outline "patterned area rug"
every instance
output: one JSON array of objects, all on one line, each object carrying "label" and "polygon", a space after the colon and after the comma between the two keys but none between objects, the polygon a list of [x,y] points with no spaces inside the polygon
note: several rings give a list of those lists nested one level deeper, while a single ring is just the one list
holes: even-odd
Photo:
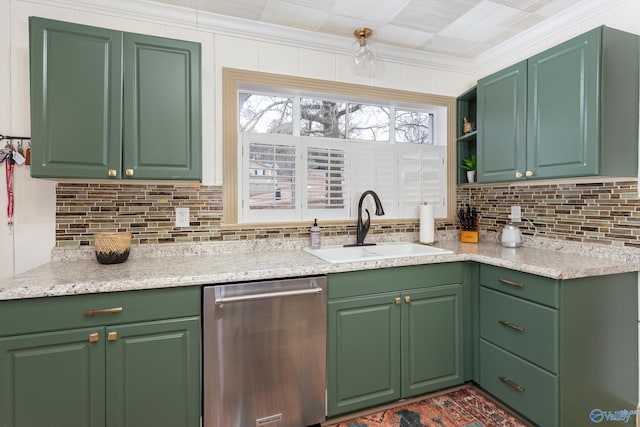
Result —
[{"label": "patterned area rug", "polygon": [[503,410],[490,400],[470,386],[468,386],[451,392],[427,398],[423,400],[329,426],[327,427],[527,427],[523,423]]}]

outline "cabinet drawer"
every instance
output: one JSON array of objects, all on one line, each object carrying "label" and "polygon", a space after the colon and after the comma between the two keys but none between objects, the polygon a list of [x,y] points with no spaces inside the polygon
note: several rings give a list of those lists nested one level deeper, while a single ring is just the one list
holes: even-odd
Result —
[{"label": "cabinet drawer", "polygon": [[557,310],[498,292],[480,287],[480,329],[481,337],[494,343],[554,373],[558,373],[558,314]]},{"label": "cabinet drawer", "polygon": [[551,427],[558,425],[558,412],[559,392],[558,377],[482,339],[480,345],[480,381],[482,388],[498,398],[512,408],[540,426]]},{"label": "cabinet drawer", "polygon": [[[145,321],[178,317],[200,316],[200,286],[185,287],[79,295],[4,301],[0,301],[0,336],[14,335],[37,332]],[[116,308],[115,312],[90,315],[84,314],[90,310],[104,310]]]},{"label": "cabinet drawer", "polygon": [[480,285],[536,302],[553,307],[559,308],[559,281],[527,273],[520,272],[504,268],[482,264],[480,267]]},{"label": "cabinet drawer", "polygon": [[328,276],[328,298],[331,299],[367,295],[388,292],[398,292],[411,289],[462,283],[462,264],[458,262],[408,266],[330,274]]}]

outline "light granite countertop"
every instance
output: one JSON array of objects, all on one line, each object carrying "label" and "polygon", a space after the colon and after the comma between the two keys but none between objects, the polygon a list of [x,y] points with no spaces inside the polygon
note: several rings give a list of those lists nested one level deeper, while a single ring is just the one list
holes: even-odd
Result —
[{"label": "light granite countertop", "polygon": [[[503,267],[556,279],[566,279],[636,271],[640,270],[640,250],[599,245],[589,245],[545,239],[530,239],[523,247],[515,249],[502,247],[489,236],[482,236],[480,244],[463,243],[443,237],[435,246],[452,250],[453,254],[423,256],[333,264],[321,260],[301,249],[309,242],[276,240],[224,243],[142,245],[132,247],[131,257],[124,264],[102,265],[97,262],[92,247],[71,250],[55,249],[51,262],[0,283],[0,300],[5,300],[157,288],[238,282],[312,275],[410,265],[463,261],[474,261]],[[371,237],[379,241],[394,239],[401,241],[415,241],[414,235]],[[337,244],[341,242],[336,240],[322,243]]]}]

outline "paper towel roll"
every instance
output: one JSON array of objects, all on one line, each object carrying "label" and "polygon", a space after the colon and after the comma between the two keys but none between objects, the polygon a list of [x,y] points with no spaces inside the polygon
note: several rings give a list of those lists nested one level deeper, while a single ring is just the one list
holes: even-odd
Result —
[{"label": "paper towel roll", "polygon": [[420,205],[420,219],[419,242],[429,244],[434,243],[435,240],[434,235],[434,205],[424,203]]}]

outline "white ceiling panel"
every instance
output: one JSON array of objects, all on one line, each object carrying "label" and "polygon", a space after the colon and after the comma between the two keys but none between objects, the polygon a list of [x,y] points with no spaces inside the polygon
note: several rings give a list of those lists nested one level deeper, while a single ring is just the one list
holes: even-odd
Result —
[{"label": "white ceiling panel", "polygon": [[333,8],[333,13],[337,15],[360,18],[366,21],[386,23],[402,10],[411,0],[396,0],[392,1],[388,0],[338,0]]},{"label": "white ceiling panel", "polygon": [[275,24],[286,26],[296,27],[311,30],[318,30],[330,15],[328,12],[315,8],[283,1],[269,1],[261,16],[261,20]]},{"label": "white ceiling panel", "polygon": [[287,28],[303,29],[323,34],[353,39],[354,30],[363,26],[373,29],[372,42],[388,45],[390,49],[398,47],[417,50],[421,53],[437,53],[454,58],[471,59],[535,27],[544,32],[547,21],[562,24],[590,14],[620,0],[147,0],[151,2],[165,3],[220,15],[224,15],[277,25],[286,33]]},{"label": "white ceiling panel", "polygon": [[446,37],[457,38],[464,40],[476,42],[485,42],[495,37],[504,31],[504,26],[509,20],[518,15],[519,11],[515,9],[489,1],[483,1],[466,14],[462,16],[438,34]]},{"label": "white ceiling panel", "polygon": [[425,43],[435,35],[435,34],[416,30],[407,27],[403,27],[390,24],[387,24],[378,31],[376,35],[377,36],[376,41],[392,45],[396,45],[418,49]]}]

